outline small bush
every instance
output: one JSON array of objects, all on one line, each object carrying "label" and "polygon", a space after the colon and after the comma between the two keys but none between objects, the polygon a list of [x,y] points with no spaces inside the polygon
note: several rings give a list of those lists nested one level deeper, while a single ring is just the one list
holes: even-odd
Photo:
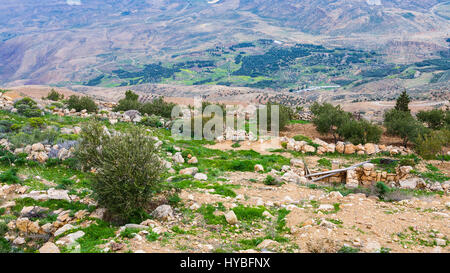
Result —
[{"label": "small bush", "polygon": [[231,147],[233,148],[237,148],[241,147],[240,143],[238,142],[236,142],[232,144]]},{"label": "small bush", "polygon": [[120,100],[118,104],[113,110],[117,112],[121,111],[136,110],[140,111],[138,110],[141,108],[142,104],[138,101],[139,97],[140,96],[130,90],[125,91],[125,98]]},{"label": "small bush", "polygon": [[167,199],[170,205],[175,207],[179,205],[182,200],[179,196],[179,195],[175,193],[175,194],[170,195]]},{"label": "small bush", "polygon": [[125,238],[131,239],[132,238],[138,233],[139,233],[140,229],[136,228],[125,228],[125,230],[124,230],[120,233],[120,237]]},{"label": "small bush", "polygon": [[150,102],[143,104],[139,110],[142,114],[153,115],[155,115],[167,118],[171,118],[172,110],[176,105],[177,104],[165,102],[163,97],[160,97]]},{"label": "small bush", "polygon": [[[277,103],[272,103],[270,102],[265,105],[266,107],[267,112],[266,119],[267,117],[267,122],[266,126],[267,130],[272,130],[271,127],[272,123],[271,119],[272,115],[272,107],[278,107],[278,129],[283,131],[293,118],[294,114],[294,113],[293,109],[287,106]],[[260,113],[258,110],[257,114],[259,127],[260,125],[263,121],[260,117]]]},{"label": "small bush", "polygon": [[51,90],[48,94],[46,98],[46,99],[50,100],[55,101],[63,100],[64,99],[64,95],[60,93],[59,93],[53,89],[51,89]]},{"label": "small bush", "polygon": [[270,175],[269,175],[264,179],[263,183],[266,185],[277,185],[278,183],[274,177]]},{"label": "small bush", "polygon": [[161,122],[159,117],[154,115],[151,116],[142,118],[141,124],[152,127],[159,128],[163,126],[162,122]]},{"label": "small bush", "polygon": [[8,133],[12,131],[13,122],[12,122],[8,120],[0,120],[0,133]]},{"label": "small bush", "polygon": [[0,181],[9,184],[16,184],[20,182],[19,177],[18,179],[17,174],[18,170],[16,168],[12,168],[0,174]]},{"label": "small bush", "polygon": [[80,97],[75,95],[71,95],[73,96],[70,96],[67,102],[67,104],[69,109],[74,109],[78,112],[85,110],[90,113],[97,111],[98,108],[94,101],[90,98],[86,96]]},{"label": "small bush", "polygon": [[240,221],[251,221],[260,219],[264,219],[263,213],[266,209],[262,207],[248,207],[241,205],[238,206],[232,209]]},{"label": "small bush", "polygon": [[138,110],[141,108],[142,104],[138,101],[136,100],[122,99],[122,101],[121,99],[116,107],[114,107],[113,111],[118,112],[123,111],[134,110]]},{"label": "small bush", "polygon": [[30,98],[26,97],[14,103],[14,107],[17,109],[17,113],[26,117],[39,117],[43,114],[42,113],[41,109],[38,107],[36,102]]},{"label": "small bush", "polygon": [[94,195],[98,201],[99,205],[106,207],[111,212],[125,219],[131,217],[136,210],[145,209],[155,192],[160,191],[161,183],[160,176],[163,170],[153,140],[147,135],[146,131],[138,127],[131,127],[126,133],[109,135],[105,133],[103,128],[99,123],[91,122],[84,125],[81,135],[82,140],[76,152],[77,157],[85,168],[94,167],[97,171],[94,177],[93,186]]},{"label": "small bush", "polygon": [[15,135],[9,136],[8,139],[10,141],[14,148],[17,148],[36,143],[41,143],[50,145],[55,144],[58,137],[58,132],[52,129],[47,129],[43,131],[39,129],[35,129],[30,132],[20,132]]},{"label": "small bush", "polygon": [[390,188],[384,183],[380,181],[381,182],[377,182],[376,187],[376,188],[378,192],[379,197],[382,198],[386,193],[390,192]]},{"label": "small bush", "polygon": [[442,151],[442,147],[447,144],[447,139],[450,132],[447,130],[443,131],[434,131],[426,135],[419,137],[416,142],[415,149],[418,155],[425,159],[430,160],[428,159],[433,159]]},{"label": "small bush", "polygon": [[45,125],[45,121],[41,118],[37,117],[33,117],[28,120],[29,125],[34,128],[41,128]]}]

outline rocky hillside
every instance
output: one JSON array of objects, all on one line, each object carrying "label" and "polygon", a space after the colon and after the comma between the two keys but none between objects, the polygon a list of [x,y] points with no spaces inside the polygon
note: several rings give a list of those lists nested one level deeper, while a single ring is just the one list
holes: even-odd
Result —
[{"label": "rocky hillside", "polygon": [[[190,52],[219,45],[259,39],[272,39],[297,43],[312,42],[334,45],[350,45],[366,48],[383,47],[387,42],[398,39],[425,42],[428,49],[414,51],[420,55],[427,54],[445,44],[446,30],[449,26],[446,10],[447,6],[438,0],[419,1],[369,0],[336,1],[290,0],[263,1],[257,0],[231,0],[209,1],[203,0],[113,1],[53,0],[43,3],[30,0],[19,1],[4,0],[0,8],[0,60],[0,83],[29,84],[80,82],[93,78],[97,70],[111,66],[148,64],[182,52]],[[415,56],[413,51],[407,56]]]},{"label": "rocky hillside", "polygon": [[[356,146],[348,143],[329,144],[317,139],[312,140],[304,137],[302,141],[283,137],[287,145],[269,146],[270,141],[258,141],[242,132],[227,131],[224,137],[218,137],[217,141],[187,141],[174,139],[165,128],[169,121],[158,117],[153,123],[132,109],[123,113],[113,111],[111,103],[97,103],[99,109],[95,111],[69,109],[65,101],[40,100],[27,112],[5,95],[0,102],[0,252],[63,253],[77,252],[94,253],[132,252],[136,253],[169,252],[263,253],[272,252],[316,253],[395,252],[449,252],[450,234],[448,223],[450,204],[449,161],[422,160],[409,150],[390,146],[369,144]],[[122,221],[113,218],[110,210],[100,205],[102,200],[97,198],[100,170],[79,168],[78,150],[87,128],[85,123],[95,121],[100,122],[104,137],[101,142],[112,136],[124,136],[133,129],[142,128],[148,138],[154,145],[164,170],[160,182],[163,190],[153,193],[150,202],[141,205],[145,210]],[[314,181],[310,176],[342,168],[350,168],[343,172]],[[121,181],[120,196],[126,192],[125,181]],[[127,158],[113,158],[116,164]],[[42,113],[37,117],[26,117],[37,112]],[[101,144],[95,150],[104,150],[106,146]]]}]

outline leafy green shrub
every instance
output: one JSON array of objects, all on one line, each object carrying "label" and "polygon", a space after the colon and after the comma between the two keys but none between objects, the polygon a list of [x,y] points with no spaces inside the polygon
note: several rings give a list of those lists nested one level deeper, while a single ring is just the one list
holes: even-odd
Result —
[{"label": "leafy green shrub", "polygon": [[3,237],[6,233],[8,230],[7,223],[3,221],[0,221],[0,237]]},{"label": "leafy green shrub", "polygon": [[382,198],[383,198],[383,197],[386,193],[390,192],[390,188],[384,183],[380,181],[378,182],[377,182],[376,186],[375,186],[378,192],[379,197]]},{"label": "leafy green shrub", "polygon": [[311,112],[315,115],[312,121],[316,128],[319,133],[324,135],[329,134],[333,136],[335,143],[338,141],[338,133],[337,129],[350,120],[351,114],[345,111],[339,106],[334,106],[328,103],[325,103],[321,105],[316,102],[311,106]]},{"label": "leafy green shrub", "polygon": [[141,124],[152,127],[159,128],[163,126],[162,122],[161,122],[159,117],[155,115],[153,115],[146,117],[142,118]]},{"label": "leafy green shrub", "polygon": [[20,180],[17,176],[17,174],[18,170],[16,168],[12,168],[0,174],[0,181],[9,184],[16,184],[20,182]]},{"label": "leafy green shrub", "polygon": [[391,109],[384,114],[384,124],[387,130],[388,134],[401,137],[403,140],[403,144],[406,148],[408,142],[414,142],[419,136],[424,134],[426,128],[412,116],[409,112],[401,111],[395,109]]},{"label": "leafy green shrub", "polygon": [[263,214],[266,209],[262,207],[249,207],[241,205],[238,206],[232,209],[236,215],[237,219],[241,221],[251,221],[255,220],[262,219],[264,218]]},{"label": "leafy green shrub", "polygon": [[139,99],[139,95],[135,93],[131,90],[127,90],[125,93],[125,99],[128,100],[132,100],[137,101]]},{"label": "leafy green shrub", "polygon": [[30,132],[20,132],[14,135],[8,136],[8,140],[10,141],[14,148],[23,147],[30,144],[39,143],[47,144],[51,145],[56,143],[59,135],[58,132],[52,129],[47,129],[43,131],[39,129],[35,129]]},{"label": "leafy green shrub", "polygon": [[415,148],[415,152],[423,158],[428,160],[433,159],[442,151],[442,147],[447,144],[448,135],[450,131],[446,130],[444,131],[433,131],[426,135],[419,137],[416,141]]},{"label": "leafy green shrub", "polygon": [[68,108],[70,109],[74,109],[78,112],[85,110],[90,113],[97,111],[98,108],[94,101],[90,98],[86,96],[80,97],[75,95],[71,95],[73,96],[70,96],[67,102]]},{"label": "leafy green shrub", "polygon": [[0,133],[8,133],[12,131],[11,127],[12,127],[14,123],[8,120],[0,120]]},{"label": "leafy green shrub", "polygon": [[9,242],[4,237],[0,237],[0,253],[10,253],[12,249],[12,248]]},{"label": "leafy green shrub", "polygon": [[340,127],[337,129],[338,134],[344,139],[351,142],[356,145],[360,144],[373,143],[378,143],[380,140],[383,131],[380,127],[366,120],[353,120],[353,119],[346,122],[342,123]]},{"label": "leafy green shrub", "polygon": [[233,148],[237,148],[241,147],[240,143],[238,142],[236,142],[232,144],[231,147]]},{"label": "leafy green shrub", "polygon": [[[432,109],[434,110],[426,111],[421,111],[416,115],[418,120],[427,124],[428,128],[435,130],[441,129],[445,124],[446,126],[446,115],[450,115],[449,114],[439,109]],[[447,112],[450,112],[448,109]]]},{"label": "leafy green shrub", "polygon": [[46,99],[50,100],[55,101],[63,100],[64,99],[64,95],[60,93],[59,93],[53,89],[51,89],[51,90],[48,94],[46,98]]},{"label": "leafy green shrub", "polygon": [[120,237],[125,238],[131,239],[132,238],[141,230],[137,228],[128,228],[128,227],[120,233]]},{"label": "leafy green shrub", "polygon": [[29,125],[34,128],[41,128],[45,125],[45,121],[42,118],[38,117],[33,117],[28,120]]},{"label": "leafy green shrub", "polygon": [[176,206],[183,200],[179,197],[179,195],[175,193],[175,194],[170,195],[167,199],[170,205],[175,207]]},{"label": "leafy green shrub", "polygon": [[0,146],[0,163],[4,164],[8,166],[15,162],[17,160],[17,156],[13,154],[7,150],[2,146]]},{"label": "leafy green shrub", "polygon": [[148,241],[153,242],[157,240],[158,240],[159,236],[159,234],[155,233],[157,232],[151,231],[146,237]]},{"label": "leafy green shrub", "polygon": [[136,210],[144,209],[153,196],[161,187],[160,178],[163,168],[157,154],[154,141],[149,137],[144,129],[132,126],[126,133],[111,135],[106,134],[100,123],[90,122],[83,126],[81,137],[81,142],[76,152],[77,157],[84,167],[94,167],[97,171],[94,177],[93,186],[94,195],[98,201],[99,205],[106,207],[111,212],[127,220]]},{"label": "leafy green shrub", "polygon": [[177,104],[166,102],[165,102],[163,97],[158,97],[160,98],[155,99],[151,102],[144,103],[139,110],[142,114],[153,115],[155,115],[167,118],[171,118],[172,110],[176,105]]},{"label": "leafy green shrub", "polygon": [[113,111],[118,112],[122,111],[135,110],[139,110],[142,106],[142,105],[139,101],[135,100],[125,99],[119,100],[119,103],[114,107]]},{"label": "leafy green shrub", "polygon": [[9,242],[4,237],[4,236],[8,230],[7,223],[4,221],[0,220],[0,253],[7,253],[11,252],[11,246]]},{"label": "leafy green shrub", "polygon": [[36,102],[30,98],[26,97],[14,103],[14,107],[17,109],[17,113],[26,117],[39,117],[43,114],[42,113],[41,109],[38,107]]},{"label": "leafy green shrub", "polygon": [[266,177],[263,182],[266,185],[277,185],[278,183],[274,177],[270,175],[266,176]]}]

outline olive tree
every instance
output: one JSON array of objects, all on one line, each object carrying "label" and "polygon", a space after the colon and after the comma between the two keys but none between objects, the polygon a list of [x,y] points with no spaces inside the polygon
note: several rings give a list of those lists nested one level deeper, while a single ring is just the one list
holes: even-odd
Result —
[{"label": "olive tree", "polygon": [[107,208],[112,214],[120,216],[124,219],[128,219],[133,216],[136,212],[141,211],[148,205],[155,193],[161,189],[161,181],[160,176],[163,171],[163,167],[157,152],[154,141],[143,128],[133,126],[124,133],[110,133],[98,123],[92,121],[83,126],[81,136],[81,141],[78,146],[76,154],[82,165],[86,168],[93,168],[95,172],[93,183],[93,193],[100,206]]},{"label": "olive tree", "polygon": [[401,138],[404,146],[406,147],[409,142],[414,142],[418,137],[422,135],[426,132],[426,128],[418,121],[408,112],[394,109],[391,109],[384,114],[384,124],[386,128],[389,135],[397,136]]}]

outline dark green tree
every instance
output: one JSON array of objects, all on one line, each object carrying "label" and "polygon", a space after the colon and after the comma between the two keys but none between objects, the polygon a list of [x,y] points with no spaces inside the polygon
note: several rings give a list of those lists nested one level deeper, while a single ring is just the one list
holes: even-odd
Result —
[{"label": "dark green tree", "polygon": [[407,90],[404,90],[397,99],[395,109],[399,111],[410,112],[409,105],[409,104],[411,100],[406,91]]},{"label": "dark green tree", "polygon": [[397,136],[402,138],[403,144],[406,147],[409,142],[415,142],[418,137],[426,133],[426,128],[418,121],[408,112],[394,109],[391,109],[384,114],[384,124],[386,128],[389,135]]},{"label": "dark green tree", "polygon": [[48,94],[46,98],[46,99],[54,101],[58,101],[64,99],[64,95],[61,93],[59,93],[53,89],[51,89],[51,90]]},{"label": "dark green tree", "polygon": [[379,142],[383,131],[380,127],[368,121],[363,119],[359,121],[352,119],[346,122],[345,122],[339,127],[337,131],[340,136],[347,141],[349,141],[356,145],[358,144],[375,143]]},{"label": "dark green tree", "polygon": [[315,126],[317,131],[323,135],[330,134],[334,137],[334,142],[337,143],[339,134],[338,130],[344,123],[349,122],[351,118],[351,114],[341,109],[340,105],[334,106],[328,103],[320,104],[316,102],[310,107],[311,112],[315,115],[312,121]]},{"label": "dark green tree", "polygon": [[446,122],[446,114],[447,113],[442,110],[438,109],[432,109],[434,110],[426,111],[420,111],[417,115],[418,120],[427,124],[428,128],[435,130],[441,129],[445,124]]},{"label": "dark green tree", "polygon": [[139,95],[134,92],[131,90],[127,90],[125,93],[125,98],[126,100],[130,100],[137,101],[139,99]]},{"label": "dark green tree", "polygon": [[97,111],[98,108],[95,102],[90,98],[86,96],[80,97],[75,95],[71,95],[73,96],[70,96],[67,102],[68,108],[73,109],[74,109],[78,112],[82,111],[83,110],[87,110],[89,113]]}]

